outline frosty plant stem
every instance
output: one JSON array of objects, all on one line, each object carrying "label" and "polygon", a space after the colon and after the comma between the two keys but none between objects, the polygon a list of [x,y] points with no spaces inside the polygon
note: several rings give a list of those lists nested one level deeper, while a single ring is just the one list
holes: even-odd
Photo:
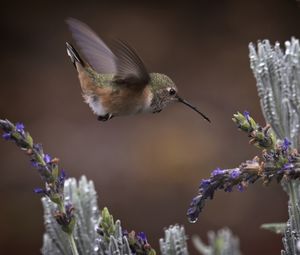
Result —
[{"label": "frosty plant stem", "polygon": [[57,158],[53,158],[48,154],[44,154],[41,144],[34,144],[32,138],[29,133],[25,131],[25,126],[21,123],[12,124],[10,121],[0,119],[0,127],[4,132],[2,136],[5,140],[14,141],[18,147],[25,151],[30,158],[32,166],[37,169],[45,185],[44,188],[35,188],[34,192],[49,198],[56,206],[56,210],[53,216],[61,227],[61,230],[67,234],[71,249],[74,255],[78,255],[77,248],[73,236],[73,232],[75,224],[74,209],[71,203],[65,201],[64,194],[64,184],[66,177],[65,172],[59,169],[58,165],[59,159]]},{"label": "frosty plant stem", "polygon": [[74,238],[72,234],[68,234],[68,238],[72,252],[73,255],[79,255],[79,254],[77,250],[76,244]]}]

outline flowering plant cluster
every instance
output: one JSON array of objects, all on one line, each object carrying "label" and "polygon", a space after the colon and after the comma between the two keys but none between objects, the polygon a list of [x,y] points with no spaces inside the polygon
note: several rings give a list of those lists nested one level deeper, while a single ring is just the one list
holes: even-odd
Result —
[{"label": "flowering plant cluster", "polygon": [[[30,158],[31,165],[38,171],[44,183],[44,187],[35,188],[34,192],[41,195],[49,200],[52,204],[43,200],[46,206],[55,207],[52,215],[62,231],[66,233],[68,238],[71,254],[80,254],[74,238],[74,229],[76,225],[85,225],[81,221],[82,214],[87,213],[82,211],[76,212],[76,209],[73,205],[72,201],[66,199],[65,188],[66,175],[64,170],[60,170],[58,165],[59,159],[54,157],[54,158],[44,152],[41,144],[35,144],[30,134],[26,131],[23,123],[16,123],[15,125],[8,120],[4,120],[0,119],[0,127],[4,132],[1,136],[8,141],[14,141],[18,147],[25,151]],[[92,228],[95,230],[99,237],[94,240],[97,244],[93,249],[96,254],[102,254],[103,250],[110,249],[112,255],[119,250],[119,245],[114,237],[116,235],[126,243],[122,245],[125,254],[148,255],[155,255],[156,253],[149,243],[144,232],[135,233],[134,231],[128,232],[119,230],[121,229],[119,221],[114,222],[113,217],[109,212],[107,208],[103,208],[101,215],[96,215],[99,220],[91,220],[93,222],[99,221],[98,228],[96,223]],[[44,247],[45,254],[48,254],[48,247]],[[96,199],[93,197],[88,199],[89,204],[91,199]],[[93,205],[92,210],[98,207]],[[76,215],[79,222],[76,223]],[[54,226],[47,226],[51,229]],[[90,254],[90,251],[83,251]],[[52,230],[50,232],[56,232]]]},{"label": "flowering plant cluster", "polygon": [[238,113],[233,115],[233,120],[239,129],[247,133],[250,139],[250,143],[262,150],[262,154],[260,158],[257,156],[252,159],[242,163],[239,167],[231,169],[222,169],[218,168],[212,172],[210,178],[201,180],[198,194],[193,198],[187,213],[188,218],[190,222],[195,222],[205,205],[206,199],[212,199],[216,190],[220,189],[226,192],[231,192],[235,186],[239,191],[243,191],[248,185],[253,183],[262,178],[264,184],[268,184],[272,179],[276,179],[279,182],[284,179],[286,180],[299,178],[300,174],[300,156],[296,149],[292,149],[290,141],[286,138],[282,141],[276,139],[275,135],[269,125],[262,127],[257,123],[254,120],[246,110],[244,114]]},{"label": "flowering plant cluster", "polygon": [[[128,242],[128,244],[132,253],[138,255],[155,255],[156,253],[155,251],[148,242],[146,235],[144,232],[138,232],[136,235],[135,231],[128,232],[127,230],[122,230],[122,234],[123,238],[125,237]],[[106,207],[102,210],[101,219],[102,219],[97,229],[97,233],[104,238],[105,241],[108,245],[110,241],[110,237],[114,235],[116,231],[116,225],[114,221],[113,217],[109,212],[107,208]]]},{"label": "flowering plant cluster", "polygon": [[29,157],[33,167],[37,169],[42,179],[45,184],[45,188],[35,188],[34,192],[48,197],[51,201],[57,205],[57,210],[54,216],[64,232],[71,234],[73,230],[75,222],[73,211],[74,209],[72,205],[64,203],[64,195],[63,190],[66,177],[64,170],[60,171],[58,166],[59,158],[52,158],[49,154],[45,154],[41,144],[34,144],[32,138],[28,132],[26,132],[22,123],[13,124],[9,121],[0,119],[0,126],[4,132],[2,136],[5,140],[10,140],[15,142],[17,146],[24,150]]}]

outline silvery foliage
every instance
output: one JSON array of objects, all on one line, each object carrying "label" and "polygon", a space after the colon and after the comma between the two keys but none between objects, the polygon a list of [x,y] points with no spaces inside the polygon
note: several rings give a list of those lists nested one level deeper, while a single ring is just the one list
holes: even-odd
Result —
[{"label": "silvery foliage", "polygon": [[195,247],[201,254],[206,255],[241,255],[241,253],[239,249],[239,240],[238,238],[233,236],[232,232],[227,228],[223,228],[225,229],[221,229],[216,233],[212,231],[208,232],[208,241],[209,245],[206,245],[198,236],[194,236],[192,239],[193,242]]},{"label": "silvery foliage", "polygon": [[[84,175],[78,182],[73,177],[66,180],[64,188],[66,202],[72,202],[75,209],[75,213],[76,223],[74,231],[74,235],[76,244],[79,254],[98,255],[132,255],[127,238],[123,235],[120,220],[115,221],[115,234],[109,237],[109,242],[102,236],[98,234],[97,229],[101,221],[101,214],[97,204],[97,195],[92,181],[88,181]],[[42,198],[42,202],[44,209],[44,221],[46,229],[42,251],[43,255],[72,255],[66,235],[61,229],[53,216],[56,209],[55,205],[47,198]],[[185,231],[183,226],[174,225],[165,230],[165,239],[160,239],[161,255],[188,255]]]},{"label": "silvery foliage", "polygon": [[[75,210],[76,223],[74,231],[74,237],[79,254],[104,255],[120,254],[121,255],[130,255],[132,254],[126,237],[123,236],[120,222],[118,219],[115,224],[115,232],[112,237],[111,235],[108,243],[105,238],[97,233],[97,227],[101,220],[100,215],[100,211],[97,204],[97,195],[92,181],[88,181],[84,175],[77,183],[76,179],[72,178],[67,179],[64,186],[65,198],[66,202],[71,202],[76,209]],[[47,198],[42,198],[42,202],[44,209],[44,221],[46,229],[46,233],[44,235],[44,241],[42,249],[42,254],[49,255],[72,255],[66,235],[53,217],[56,209],[55,205]]]},{"label": "silvery foliage", "polygon": [[268,40],[258,43],[256,51],[254,44],[249,44],[250,58],[250,64],[257,82],[257,87],[264,116],[266,120],[271,126],[275,133],[278,139],[288,138],[292,142],[292,146],[297,148],[299,144],[300,116],[300,52],[299,41],[293,38],[285,43],[286,48],[285,52],[283,52],[278,41],[273,48]]},{"label": "silvery foliage", "polygon": [[[268,40],[258,42],[257,49],[254,44],[249,44],[249,54],[251,67],[257,82],[257,87],[262,109],[266,122],[270,124],[278,139],[288,138],[291,142],[293,147],[299,149],[300,112],[300,52],[299,41],[293,38],[285,43],[285,51],[281,50],[279,42],[272,46]],[[299,208],[300,202],[300,185],[298,180],[294,181],[282,182],[284,189],[289,194],[289,206],[288,204],[289,217],[283,238],[284,250],[280,253],[284,255],[300,254],[299,248],[297,248],[297,243],[299,247],[300,227],[300,212]]]},{"label": "silvery foliage", "polygon": [[162,255],[188,255],[187,243],[186,242],[187,237],[186,237],[184,228],[183,226],[175,225],[176,226],[171,226],[167,229],[165,231],[165,239],[161,238],[159,241],[160,245],[160,250]]}]

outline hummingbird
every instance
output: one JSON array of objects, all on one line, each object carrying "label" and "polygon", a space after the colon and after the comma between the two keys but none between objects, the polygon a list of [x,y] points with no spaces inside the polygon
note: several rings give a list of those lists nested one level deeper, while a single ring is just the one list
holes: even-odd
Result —
[{"label": "hummingbird", "polygon": [[171,103],[175,102],[179,102],[189,107],[198,113],[206,120],[210,122],[209,118],[188,102],[178,95],[176,85],[167,75],[159,73],[149,73],[144,63],[135,50],[126,42],[120,40],[116,41],[113,49],[109,48],[99,36],[86,24],[74,18],[70,18],[66,20],[74,40],[79,48],[85,60],[83,60],[77,51],[70,43],[66,42],[67,53],[75,67],[77,71],[82,91],[83,98],[97,117],[99,121],[107,121],[114,117],[148,112],[153,113],[158,113]]}]

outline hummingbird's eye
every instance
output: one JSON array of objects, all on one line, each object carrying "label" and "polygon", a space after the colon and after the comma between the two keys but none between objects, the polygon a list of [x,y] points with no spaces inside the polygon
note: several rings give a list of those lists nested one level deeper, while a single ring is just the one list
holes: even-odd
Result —
[{"label": "hummingbird's eye", "polygon": [[176,92],[172,87],[169,91],[169,95],[173,96],[174,94],[175,96]]}]

